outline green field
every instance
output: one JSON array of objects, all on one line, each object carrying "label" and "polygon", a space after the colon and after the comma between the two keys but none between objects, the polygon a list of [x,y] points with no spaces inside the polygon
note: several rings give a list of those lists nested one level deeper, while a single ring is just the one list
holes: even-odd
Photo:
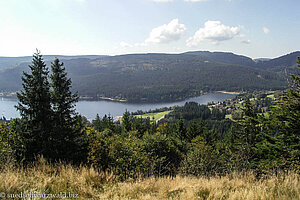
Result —
[{"label": "green field", "polygon": [[226,114],[225,116],[225,120],[226,119],[234,120],[232,118],[232,115],[230,114]]},{"label": "green field", "polygon": [[275,98],[274,94],[269,94],[271,95],[267,95],[267,97],[273,99],[271,100],[275,100]]},{"label": "green field", "polygon": [[[157,120],[161,118],[167,114],[170,114],[168,113],[172,112],[172,110],[168,111],[167,111],[155,113],[148,113],[141,115],[134,115],[134,117],[139,118],[147,118],[149,117],[151,121],[157,121]],[[153,119],[154,116],[154,120]]]}]

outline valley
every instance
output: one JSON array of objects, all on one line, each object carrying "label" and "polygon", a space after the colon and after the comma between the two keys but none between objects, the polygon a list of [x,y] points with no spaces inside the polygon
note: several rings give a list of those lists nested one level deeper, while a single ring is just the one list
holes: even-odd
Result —
[{"label": "valley", "polygon": [[[300,52],[296,52],[273,59],[262,61],[255,61],[248,57],[224,52],[208,52],[198,51],[178,54],[133,54],[113,56],[77,56],[61,57],[70,78],[72,78],[72,90],[78,93],[80,97],[94,100],[107,99],[119,101],[126,101],[134,103],[153,103],[179,101],[210,92],[221,91],[234,92],[264,90],[284,90],[287,86],[286,78],[288,73],[292,72],[296,72],[296,57],[300,56]],[[22,71],[28,71],[29,61],[17,57],[12,58],[8,61],[0,58],[0,92],[15,92],[21,90],[21,81]],[[52,56],[45,56],[47,65],[50,65]]]}]

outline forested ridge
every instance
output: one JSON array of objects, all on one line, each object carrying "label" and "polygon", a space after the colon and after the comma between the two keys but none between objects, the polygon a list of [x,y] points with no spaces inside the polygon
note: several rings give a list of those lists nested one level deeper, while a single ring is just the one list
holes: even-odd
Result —
[{"label": "forested ridge", "polygon": [[[231,91],[238,91],[271,90],[284,89],[287,87],[286,79],[289,73],[298,73],[295,61],[300,52],[295,52],[281,57],[265,61],[255,61],[250,58],[231,53],[217,52],[209,52],[197,51],[178,54],[134,54],[115,56],[106,56],[99,57],[93,56],[71,57],[67,59],[64,57],[60,58],[66,65],[66,70],[73,81],[72,86],[73,91],[78,91],[79,96],[86,96],[97,100],[106,97],[112,98],[118,100],[126,100],[130,102],[163,102],[181,100],[208,92],[224,90]],[[21,81],[14,77],[21,77],[23,71],[28,70],[26,62],[20,63],[5,68],[6,59],[2,62],[0,58],[0,91],[5,92],[14,92],[21,89]],[[51,64],[47,59],[45,64]]]}]

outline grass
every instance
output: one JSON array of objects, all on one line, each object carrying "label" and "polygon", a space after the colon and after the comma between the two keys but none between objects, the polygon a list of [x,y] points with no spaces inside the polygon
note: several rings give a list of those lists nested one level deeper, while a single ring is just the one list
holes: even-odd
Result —
[{"label": "grass", "polygon": [[[41,158],[40,161],[29,167],[24,168],[22,167],[16,167],[12,165],[6,166],[0,173],[0,195],[3,191],[6,195],[15,194],[28,193],[41,194],[57,194],[64,193],[78,195],[82,199],[99,199],[103,191],[103,187],[115,182],[115,177],[110,173],[100,172],[94,168],[81,166],[77,168],[70,165],[63,164],[49,165]],[[10,198],[1,198],[4,199],[12,199]],[[57,198],[49,198],[52,199],[59,199]]]},{"label": "grass", "polygon": [[[157,120],[170,113],[171,112],[172,112],[172,110],[170,111],[159,112],[157,113],[148,113],[141,115],[135,115],[136,118],[140,118],[140,117],[144,118],[148,118],[149,117],[151,121],[157,121]],[[154,116],[154,120],[153,119]]]},{"label": "grass", "polygon": [[[41,160],[30,167],[24,168],[11,165],[6,166],[0,173],[0,195],[3,191],[6,195],[11,194],[29,193],[52,194],[66,193],[78,194],[77,199],[109,199],[113,200],[122,199],[150,200],[167,199],[179,199],[183,200],[206,199],[214,200],[225,199],[233,200],[248,199],[254,200],[258,199],[263,200],[287,199],[292,200],[300,200],[300,175],[295,173],[285,174],[281,174],[260,179],[256,179],[254,175],[250,173],[242,174],[233,174],[221,177],[184,177],[178,176],[174,178],[168,177],[155,178],[153,177],[132,181],[118,182],[117,178],[111,173],[106,173],[99,171],[92,167],[73,167],[70,165],[62,164],[50,165]],[[1,198],[5,200],[10,198]],[[58,199],[56,198],[47,198],[50,199]]]}]

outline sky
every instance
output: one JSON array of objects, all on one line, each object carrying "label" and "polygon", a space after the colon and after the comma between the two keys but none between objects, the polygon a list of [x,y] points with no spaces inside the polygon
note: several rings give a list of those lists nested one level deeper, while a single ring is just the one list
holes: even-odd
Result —
[{"label": "sky", "polygon": [[230,52],[255,58],[272,58],[287,54],[300,49],[300,0],[0,0],[0,56],[31,56],[38,48],[43,55],[115,55],[137,53],[180,53],[188,51],[219,51]]}]

